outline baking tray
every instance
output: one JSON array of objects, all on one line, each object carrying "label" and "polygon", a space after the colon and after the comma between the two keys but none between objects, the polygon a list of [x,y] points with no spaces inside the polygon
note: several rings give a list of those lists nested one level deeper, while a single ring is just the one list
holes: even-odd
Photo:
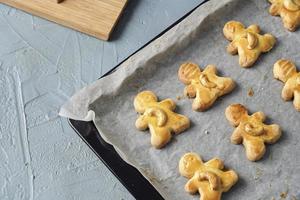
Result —
[{"label": "baking tray", "polygon": [[100,135],[93,122],[88,122],[76,120],[68,119],[69,123],[71,126],[80,137],[91,149],[106,166],[118,179],[136,199],[140,200],[144,199],[147,200],[163,200],[163,198],[142,174],[138,170],[127,163],[123,160],[115,150],[113,146],[105,142]]},{"label": "baking tray", "polygon": [[[300,43],[299,32],[291,33],[285,30],[280,19],[269,15],[267,11],[270,5],[267,1],[255,0],[227,0],[221,1],[213,0],[197,10],[161,37],[154,41],[127,60],[116,72],[78,91],[61,110],[60,115],[82,120],[94,120],[96,126],[104,140],[112,144],[118,153],[124,160],[137,168],[161,194],[164,198],[173,200],[192,199],[198,199],[199,195],[191,196],[182,189],[187,180],[180,176],[178,172],[178,161],[183,154],[190,151],[198,152],[206,161],[216,156],[224,160],[227,167],[235,170],[239,175],[239,181],[229,192],[224,194],[222,199],[238,200],[269,199],[280,199],[280,194],[288,192],[287,199],[291,199],[299,193],[300,174],[299,143],[300,115],[293,107],[292,102],[284,102],[280,96],[283,84],[273,78],[272,70],[274,62],[283,57],[296,61],[296,65],[299,66],[299,49]],[[191,100],[185,98],[176,100],[178,112],[187,116],[192,120],[192,127],[184,133],[176,136],[163,150],[157,150],[151,147],[148,134],[144,134],[134,128],[134,123],[137,117],[132,104],[135,95],[142,90],[153,90],[160,99],[170,98],[175,99],[178,95],[182,95],[184,86],[178,81],[177,72],[180,64],[187,61],[197,62],[203,68],[209,64],[216,64],[219,73],[223,76],[229,76],[235,80],[237,86],[233,92],[219,99],[210,110],[201,113],[193,112],[191,108]],[[283,131],[281,139],[275,145],[268,145],[264,158],[258,162],[251,162],[247,160],[243,147],[230,144],[230,136],[233,130],[224,116],[224,111],[228,105],[234,103],[241,103],[247,106],[251,113],[262,110],[268,117],[267,124],[275,123],[280,125]],[[229,43],[224,37],[222,31],[224,24],[231,19],[241,21],[247,26],[256,23],[260,24],[263,33],[273,33],[277,39],[277,43],[274,49],[269,53],[262,55],[252,68],[244,69],[238,66],[238,56],[233,56],[226,53],[226,47]],[[246,95],[251,87],[255,93],[251,96]]]},{"label": "baking tray", "polygon": [[[113,146],[107,143],[101,136],[92,121],[88,122],[79,120],[67,119],[70,125],[79,136],[97,156],[114,175],[137,200],[162,200],[164,199],[148,180],[135,168],[124,161],[116,151]],[[178,20],[172,24],[165,30],[158,35],[140,48],[106,73],[101,78],[106,76],[110,74],[114,71],[124,62],[130,57],[143,48],[162,35],[189,15],[196,9],[200,6],[210,0],[205,0],[199,4],[193,9]]]}]

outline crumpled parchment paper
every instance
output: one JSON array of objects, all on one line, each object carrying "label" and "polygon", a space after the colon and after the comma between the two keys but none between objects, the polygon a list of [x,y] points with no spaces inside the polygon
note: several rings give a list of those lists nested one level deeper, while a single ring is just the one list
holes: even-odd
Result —
[{"label": "crumpled parchment paper", "polygon": [[[228,192],[223,194],[223,199],[234,200],[280,199],[280,194],[287,192],[287,200],[300,195],[300,147],[299,143],[300,135],[300,113],[295,110],[291,102],[284,102],[280,96],[283,84],[272,77],[273,64],[280,58],[287,58],[295,61],[300,67],[300,38],[299,31],[293,33],[286,31],[283,27],[281,19],[268,14],[269,3],[265,0],[212,0],[199,8],[184,20],[158,39],[137,53],[121,65],[116,72],[84,88],[73,96],[61,109],[60,116],[81,120],[93,120],[102,137],[116,148],[124,160],[136,167],[155,187],[166,199],[178,200],[189,199],[199,199],[198,195],[189,195],[184,190],[184,186],[187,180],[178,173],[178,161],[183,154],[190,151],[200,154],[205,161],[217,156],[224,160],[227,167],[235,170],[239,175],[239,182]],[[151,90],[157,94],[159,99],[172,98],[177,102],[177,112],[188,116],[192,122],[191,128],[182,134],[173,137],[172,141],[164,148],[160,150],[154,149],[150,144],[150,135],[148,131],[140,132],[134,126],[137,115],[133,106],[134,95],[143,90]],[[276,144],[267,146],[267,151],[263,159],[257,162],[251,162],[246,159],[243,145],[234,145],[230,143],[230,136],[234,129],[229,124],[225,118],[224,111],[230,103],[242,103],[252,112],[263,111],[268,117],[267,123],[276,123],[280,125],[283,131],[282,137]],[[184,86],[177,78],[177,70],[184,61],[191,61],[199,64],[202,69],[209,64],[217,65],[219,75],[232,77],[238,85],[233,92],[221,98],[207,112],[194,112],[191,108],[191,100],[185,98],[177,100],[178,95],[182,97]],[[241,68],[238,64],[238,56],[229,55],[225,50],[229,42],[224,37],[222,31],[224,24],[230,20],[239,20],[247,26],[255,23],[261,26],[262,33],[272,33],[277,39],[276,47],[270,52],[262,55],[253,67],[248,69]],[[254,92],[253,96],[247,95],[251,88]]]}]

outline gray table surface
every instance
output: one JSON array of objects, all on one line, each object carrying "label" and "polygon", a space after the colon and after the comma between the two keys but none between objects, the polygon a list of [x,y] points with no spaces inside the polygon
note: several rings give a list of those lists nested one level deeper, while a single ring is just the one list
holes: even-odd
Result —
[{"label": "gray table surface", "polygon": [[146,43],[202,1],[203,0],[130,0],[125,12],[117,26],[110,42],[104,42],[12,8],[0,4],[0,113],[0,200],[65,199],[69,200],[104,199],[134,199],[68,125],[67,120],[59,117],[58,112],[61,105],[77,90],[94,81],[121,61]]}]

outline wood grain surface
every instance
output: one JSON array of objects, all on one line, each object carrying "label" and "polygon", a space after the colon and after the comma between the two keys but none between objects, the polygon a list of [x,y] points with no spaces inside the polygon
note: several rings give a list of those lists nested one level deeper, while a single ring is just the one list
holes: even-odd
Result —
[{"label": "wood grain surface", "polygon": [[127,0],[60,0],[0,0],[0,2],[17,8],[57,23],[65,26],[93,36],[100,39],[108,40],[111,33],[122,11],[126,4]]}]

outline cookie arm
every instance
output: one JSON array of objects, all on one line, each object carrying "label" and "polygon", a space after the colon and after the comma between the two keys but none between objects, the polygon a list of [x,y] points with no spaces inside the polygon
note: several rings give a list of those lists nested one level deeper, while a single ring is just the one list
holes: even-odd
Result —
[{"label": "cookie arm", "polygon": [[259,34],[260,33],[260,29],[258,25],[254,24],[252,25],[250,25],[247,29]]},{"label": "cookie arm", "polygon": [[210,74],[211,73],[216,74],[217,70],[215,65],[207,65],[203,72],[205,74]]},{"label": "cookie arm", "polygon": [[255,112],[252,116],[261,121],[262,122],[264,122],[266,118],[265,114],[264,113],[259,111],[260,112]]},{"label": "cookie arm", "polygon": [[186,96],[189,98],[195,98],[196,96],[197,91],[195,87],[193,85],[189,85],[185,87],[184,94]]},{"label": "cookie arm", "polygon": [[164,100],[160,102],[159,101],[159,105],[162,105],[160,106],[165,107],[170,110],[174,110],[176,107],[176,106],[175,102],[171,99],[166,99]]},{"label": "cookie arm", "polygon": [[135,125],[138,130],[142,131],[147,129],[148,127],[148,122],[145,118],[145,116],[141,115],[141,117],[140,115],[136,121]]},{"label": "cookie arm", "polygon": [[237,42],[233,41],[227,46],[227,52],[231,54],[232,55],[236,55],[238,53],[238,49],[236,45],[236,43]]},{"label": "cookie arm", "polygon": [[218,77],[218,82],[217,87],[220,91],[220,94],[223,95],[230,93],[235,87],[236,85],[232,78],[226,77]]},{"label": "cookie arm", "polygon": [[224,164],[223,161],[218,158],[214,158],[205,163],[205,165],[213,168],[222,169],[224,168]]},{"label": "cookie arm", "polygon": [[186,116],[178,114],[175,114],[174,117],[174,121],[176,122],[172,123],[171,128],[172,126],[172,131],[174,134],[178,134],[184,131],[190,127],[190,121]]},{"label": "cookie arm", "polygon": [[264,132],[263,138],[265,142],[266,143],[271,144],[276,142],[281,136],[281,130],[279,126],[280,125],[274,124],[270,125],[268,125],[264,126],[265,134]]}]

